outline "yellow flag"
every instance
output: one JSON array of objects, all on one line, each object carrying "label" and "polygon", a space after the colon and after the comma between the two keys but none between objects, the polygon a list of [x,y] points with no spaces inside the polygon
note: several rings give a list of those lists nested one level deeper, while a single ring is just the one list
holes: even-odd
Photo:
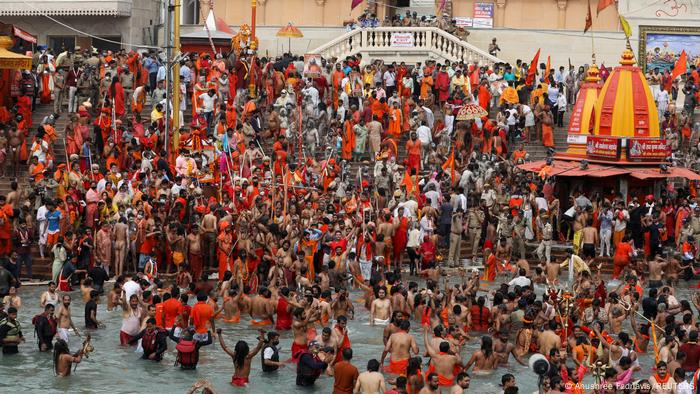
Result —
[{"label": "yellow flag", "polygon": [[622,29],[623,29],[624,33],[627,38],[630,38],[632,34],[631,28],[628,21],[621,15],[619,17]]}]

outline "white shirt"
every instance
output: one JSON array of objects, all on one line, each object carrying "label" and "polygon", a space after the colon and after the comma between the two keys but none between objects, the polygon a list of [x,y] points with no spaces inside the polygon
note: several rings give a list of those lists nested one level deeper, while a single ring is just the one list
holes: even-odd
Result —
[{"label": "white shirt", "polygon": [[187,65],[183,65],[180,70],[180,75],[183,81],[187,84],[191,83],[192,77],[191,70]]},{"label": "white shirt", "polygon": [[518,286],[522,287],[527,286],[531,286],[531,280],[528,278],[524,276],[519,276],[509,281],[509,286]]},{"label": "white shirt", "polygon": [[677,394],[693,394],[693,385],[687,381],[683,381],[677,384],[676,389]]},{"label": "white shirt", "polygon": [[202,106],[203,112],[207,113],[210,112],[214,111],[214,106],[217,99],[217,95],[211,96],[209,96],[208,92],[200,95],[199,98],[202,102]]},{"label": "white shirt", "polygon": [[384,82],[386,87],[391,87],[395,86],[395,82],[396,76],[395,72],[391,72],[388,70],[384,72],[383,77]]},{"label": "white shirt", "polygon": [[272,347],[268,347],[264,350],[263,355],[263,359],[266,360],[271,360],[274,354],[274,351]]},{"label": "white shirt", "polygon": [[535,202],[537,206],[538,212],[543,209],[546,210],[548,210],[548,205],[547,200],[543,197],[536,197],[535,200]]},{"label": "white shirt", "polygon": [[424,106],[422,108],[425,112],[425,117],[427,124],[428,127],[432,129],[434,124],[434,115],[431,109],[428,108]]},{"label": "white shirt", "polygon": [[123,291],[124,291],[127,302],[129,302],[131,296],[135,294],[140,295],[141,293],[141,289],[140,285],[136,282],[132,280],[129,280],[123,284],[122,287]]},{"label": "white shirt", "polygon": [[567,104],[566,96],[564,94],[560,94],[558,97],[557,101],[558,111],[560,112],[564,112],[566,108]]},{"label": "white shirt", "polygon": [[431,130],[429,127],[425,126],[419,126],[416,131],[418,139],[421,141],[422,145],[429,145],[432,141],[432,135]]}]

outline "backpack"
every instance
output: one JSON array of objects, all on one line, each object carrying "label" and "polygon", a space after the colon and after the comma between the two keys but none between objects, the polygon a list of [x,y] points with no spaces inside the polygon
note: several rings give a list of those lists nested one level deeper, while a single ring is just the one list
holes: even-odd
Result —
[{"label": "backpack", "polygon": [[176,346],[176,349],[178,353],[175,362],[175,366],[179,365],[185,368],[190,368],[195,367],[198,363],[198,353],[196,350],[196,342],[192,340],[180,340]]}]

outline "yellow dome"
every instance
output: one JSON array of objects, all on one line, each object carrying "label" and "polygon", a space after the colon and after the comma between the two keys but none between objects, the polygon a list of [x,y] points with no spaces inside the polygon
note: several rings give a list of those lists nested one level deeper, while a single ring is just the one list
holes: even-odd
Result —
[{"label": "yellow dome", "polygon": [[607,79],[595,104],[595,125],[593,135],[629,138],[660,138],[658,113],[652,92],[641,69],[635,65],[634,55],[630,49],[626,49],[621,56],[620,65],[614,69]]}]

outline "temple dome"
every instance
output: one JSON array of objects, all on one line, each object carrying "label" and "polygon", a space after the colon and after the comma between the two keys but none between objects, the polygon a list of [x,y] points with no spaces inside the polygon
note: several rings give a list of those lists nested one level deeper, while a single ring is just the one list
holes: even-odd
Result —
[{"label": "temple dome", "polygon": [[660,138],[658,113],[653,94],[641,69],[635,65],[634,55],[629,47],[623,52],[620,62],[620,66],[616,67],[608,77],[596,101],[594,114],[595,120],[594,135],[624,138]]}]

